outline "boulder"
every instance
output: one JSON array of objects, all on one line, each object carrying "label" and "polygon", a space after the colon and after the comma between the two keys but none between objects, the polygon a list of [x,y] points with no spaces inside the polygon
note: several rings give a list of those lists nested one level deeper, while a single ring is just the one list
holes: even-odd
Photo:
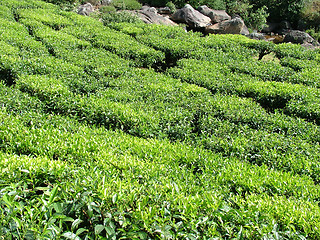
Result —
[{"label": "boulder", "polygon": [[141,10],[137,12],[138,15],[141,20],[146,23],[151,24],[159,24],[172,26],[176,26],[177,24],[170,20],[169,18],[159,15],[154,7],[146,7],[144,6]]},{"label": "boulder", "polygon": [[147,5],[143,5],[140,10],[142,11],[146,11],[151,7]]},{"label": "boulder", "polygon": [[255,32],[251,33],[246,36],[249,37],[251,39],[260,40],[264,40],[265,39],[265,35],[261,33]]},{"label": "boulder", "polygon": [[80,5],[77,12],[79,13],[77,14],[88,16],[93,12],[94,12],[94,7],[91,5],[93,4],[87,3],[83,5]]},{"label": "boulder", "polygon": [[106,6],[106,5],[110,5],[112,1],[113,0],[101,0],[101,5]]},{"label": "boulder", "polygon": [[146,11],[151,12],[157,14],[158,12],[156,8],[154,7],[148,7],[150,8],[146,9]]},{"label": "boulder", "polygon": [[320,44],[317,42],[313,44],[309,43],[305,43],[300,46],[302,46],[306,48],[311,50],[318,49],[320,48]]},{"label": "boulder", "polygon": [[242,19],[237,17],[236,18],[211,25],[207,27],[206,27],[205,31],[208,35],[210,33],[219,34],[240,34],[245,25]]},{"label": "boulder", "polygon": [[286,34],[283,41],[284,42],[289,42],[299,44],[312,44],[316,45],[318,44],[308,33],[301,31],[297,30],[293,30]]},{"label": "boulder", "polygon": [[187,4],[181,9],[180,9],[174,13],[171,17],[172,20],[176,22],[185,23],[191,28],[193,29],[198,28],[204,28],[210,24],[211,23],[211,19],[193,8],[191,5]]},{"label": "boulder", "polygon": [[158,8],[158,12],[159,14],[163,14],[167,15],[171,14],[171,9],[168,7],[160,7],[162,8]]},{"label": "boulder", "polygon": [[213,24],[214,23],[218,23],[227,20],[231,20],[231,17],[223,10],[213,10],[208,7],[205,5],[198,7],[198,9],[197,10],[204,15],[210,18]]},{"label": "boulder", "polygon": [[244,25],[240,33],[241,35],[245,35],[246,36],[250,34],[250,33],[246,25]]}]

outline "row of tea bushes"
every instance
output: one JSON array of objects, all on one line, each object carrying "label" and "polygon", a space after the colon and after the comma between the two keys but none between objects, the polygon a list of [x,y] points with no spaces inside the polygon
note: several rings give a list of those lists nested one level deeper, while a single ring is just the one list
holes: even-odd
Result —
[{"label": "row of tea bushes", "polygon": [[45,46],[41,43],[37,41],[31,36],[30,36],[27,28],[19,23],[12,21],[3,19],[0,23],[0,27],[1,41],[3,41],[24,51],[29,52],[40,55],[48,55],[48,52]]},{"label": "row of tea bushes", "polygon": [[[262,80],[267,81],[271,81],[288,82],[296,84],[303,84],[314,87],[318,87],[319,83],[319,63],[316,59],[320,59],[319,54],[304,49],[298,46],[285,44],[276,46],[269,42],[252,40],[243,36],[235,35],[210,35],[202,38],[198,34],[190,32],[186,33],[180,28],[176,28],[168,26],[164,26],[123,23],[113,23],[110,27],[135,37],[139,41],[156,49],[162,51],[166,54],[167,67],[174,65],[177,60],[184,58],[193,58],[217,62],[229,66],[230,70],[258,77]],[[276,56],[281,57],[281,64],[273,61],[261,61],[262,57],[271,53],[276,53]],[[288,48],[298,54],[294,57],[290,57],[290,62],[287,61],[289,55],[284,55]],[[300,69],[309,61],[308,69],[304,70]],[[258,54],[259,60],[252,58]],[[307,59],[314,59],[314,60],[306,60],[307,56],[311,56]],[[303,58],[303,60],[296,59],[297,57]],[[299,63],[305,60],[304,64]]]},{"label": "row of tea bushes", "polygon": [[[0,164],[2,168],[1,179],[6,187],[2,189],[0,196],[2,226],[12,226],[12,228],[1,228],[2,236],[29,236],[46,238],[98,236],[113,237],[131,237],[138,236],[161,238],[168,235],[175,238],[184,237],[235,237],[241,232],[242,236],[248,238],[261,237],[275,234],[285,237],[299,235],[317,238],[318,234],[316,229],[318,225],[317,206],[311,199],[317,200],[320,190],[308,177],[298,176],[247,164],[234,159],[225,159],[199,148],[195,149],[181,143],[171,144],[167,141],[145,140],[131,137],[119,132],[110,132],[102,128],[91,128],[67,118],[51,115],[23,115],[13,116],[2,107],[0,118],[3,123],[1,127],[2,140],[1,149],[9,152],[0,154]],[[260,213],[258,217],[254,214],[258,209]],[[309,223],[301,219],[313,219]],[[196,223],[198,227],[201,221],[201,229],[194,227]],[[274,230],[274,224],[279,224],[278,228]],[[29,157],[20,155],[27,152]],[[309,218],[312,211],[314,218]],[[256,207],[257,202],[263,203]],[[276,204],[277,209],[272,208]]]},{"label": "row of tea bushes", "polygon": [[[315,88],[307,87],[297,84],[269,81],[262,81],[258,78],[250,77],[248,75],[233,73],[229,72],[225,65],[220,64],[207,61],[188,59],[178,61],[178,66],[170,69],[167,72],[171,75],[184,81],[204,87],[208,89],[212,92],[233,93],[241,96],[250,97],[257,101],[263,106],[268,109],[284,109],[285,113],[295,115],[317,123],[319,123],[319,114],[317,108],[317,102],[319,102],[319,90]],[[309,115],[305,114],[303,107],[305,106],[309,106],[307,111]],[[290,105],[291,100],[296,104]],[[290,107],[286,107],[289,103]],[[315,103],[314,107],[311,106]]]},{"label": "row of tea bushes", "polygon": [[284,43],[286,44],[282,44],[276,45],[274,51],[277,57],[280,59],[287,57],[292,57],[297,59],[310,60],[314,60],[318,62],[320,62],[320,56],[319,51],[315,50],[306,49],[306,48],[300,45],[296,44]]},{"label": "row of tea bushes", "polygon": [[60,9],[59,8],[59,7],[53,4],[48,3],[43,1],[35,0],[3,0],[0,2],[1,8],[4,6],[9,8],[13,11],[23,8],[24,9],[45,9],[49,11],[56,10]]},{"label": "row of tea bushes", "polygon": [[[198,33],[184,33],[181,29],[140,24],[130,30],[125,24],[113,31],[95,19],[63,11],[49,4],[40,5],[41,1],[25,0],[3,0],[0,4],[4,17],[0,27],[5,37],[0,43],[0,170],[0,235],[5,238],[56,239],[204,239],[217,238],[226,239],[299,238],[319,239],[319,195],[319,126],[287,114],[316,113],[318,108],[310,99],[317,103],[318,93],[316,88],[271,81],[239,72],[231,73],[230,67],[235,61],[255,63],[256,59],[270,51],[280,51],[278,47],[247,39],[241,36],[212,36],[202,39]],[[166,74],[137,67],[169,62],[170,55],[179,58],[197,58],[180,60],[177,67],[168,70]],[[283,64],[283,68],[296,74],[312,69],[308,66],[299,70]],[[32,43],[29,51],[22,38]],[[307,61],[317,61],[317,52]],[[314,110],[302,110],[301,106],[308,106]],[[284,102],[286,112],[275,107],[282,107]],[[215,68],[202,68],[201,64]],[[180,48],[183,54],[175,55]],[[195,45],[187,51],[190,43]],[[266,103],[263,107],[257,102]],[[258,63],[262,70],[264,64]]]},{"label": "row of tea bushes", "polygon": [[[127,82],[121,81],[117,83],[120,89],[115,91],[114,89],[98,93],[98,97],[92,96],[83,100],[81,95],[75,95],[68,90],[59,94],[60,87],[59,82],[54,79],[49,78],[47,83],[46,77],[22,78],[20,79],[31,79],[31,90],[28,85],[18,83],[18,87],[23,90],[39,96],[42,100],[46,102],[49,110],[56,111],[61,113],[74,115],[81,119],[88,121],[91,123],[101,124],[113,128],[119,128],[139,136],[167,136],[174,140],[181,139],[186,139],[195,133],[201,132],[201,129],[197,129],[199,124],[197,119],[198,109],[192,109],[195,104],[190,104],[188,101],[179,106],[171,106],[176,101],[177,96],[182,97],[178,95],[170,101],[167,100],[168,95],[162,91],[168,88],[168,83],[173,84],[172,80],[162,78],[164,86],[160,88],[160,94],[154,96],[153,90],[158,89],[155,85],[150,85],[151,79],[156,75],[151,71],[150,73],[141,75],[134,76],[133,82],[129,83],[126,74],[124,78]],[[145,89],[149,84],[149,90],[141,92],[141,89],[131,89],[135,82],[138,82],[141,77],[145,79],[145,83],[142,85]],[[105,101],[110,102],[103,109],[108,110],[109,114],[97,114],[95,106],[101,105]],[[73,99],[60,103],[55,103],[55,101],[60,98]],[[170,94],[175,95],[177,91],[181,93],[181,88],[173,88]],[[155,109],[163,111],[163,117],[159,118],[159,113],[155,114]],[[60,84],[66,84],[67,80],[64,80],[63,72],[57,75],[65,82]],[[207,96],[203,100],[199,99],[202,106],[207,100]],[[58,83],[58,90],[51,86]],[[252,126],[256,123],[248,122],[243,122]],[[89,86],[93,83],[86,81],[85,84]],[[45,89],[33,92],[40,87]],[[155,79],[156,84],[159,85],[159,79]],[[189,92],[193,95],[199,90]],[[167,114],[171,112],[177,112],[180,114]],[[206,111],[206,106],[200,112]],[[137,119],[143,119],[139,124]],[[115,107],[116,111],[109,111]],[[84,108],[88,111],[79,111]],[[142,127],[136,128],[137,124]],[[137,103],[140,107],[136,109]],[[112,101],[118,102],[116,105]],[[149,111],[150,106],[154,106]],[[58,71],[54,68],[53,72]],[[150,115],[151,118],[145,117]],[[69,61],[73,61],[72,57]],[[146,126],[143,122],[147,122]],[[127,117],[128,112],[131,112]]]},{"label": "row of tea bushes", "polygon": [[[43,17],[43,9],[34,9],[29,15],[29,10],[23,10],[18,11],[19,18],[21,18],[21,22],[27,26],[35,37],[40,40],[55,54],[59,55],[59,50],[66,48],[75,49],[73,48],[84,49],[91,45],[91,44],[98,48],[105,49],[125,58],[132,59],[135,61],[136,65],[146,67],[154,65],[163,61],[164,55],[160,52],[139,43],[126,34],[120,33],[98,24],[95,27],[91,25],[87,26],[77,24],[78,19],[75,16],[67,14],[66,16],[57,15],[55,11],[52,13]],[[84,19],[86,17],[80,16]],[[50,27],[54,29],[49,29]]]},{"label": "row of tea bushes", "polygon": [[[260,129],[259,125],[255,126],[253,121],[255,114],[240,120],[242,109],[247,112],[250,102],[243,101],[239,105],[239,99],[226,96],[217,96],[213,99],[204,91],[196,88],[190,89],[188,85],[174,86],[170,89],[169,80],[164,78],[163,89],[160,85],[160,78],[156,79],[157,85],[151,85],[153,73],[148,80],[149,88],[140,93],[131,88],[115,91],[105,91],[86,97],[72,93],[64,83],[58,80],[44,76],[30,76],[19,79],[16,86],[21,90],[37,97],[46,104],[47,111],[75,117],[80,121],[104,126],[110,129],[119,129],[136,136],[145,137],[168,138],[175,141],[192,139],[195,145],[204,146],[214,152],[218,152],[230,157],[235,156],[243,160],[260,165],[264,164],[271,168],[281,169],[299,174],[305,174],[310,176],[318,182],[318,162],[320,149],[316,137],[317,127],[298,121],[293,122],[292,126],[283,126],[290,121],[290,117],[279,123],[277,118],[270,116],[269,125],[263,130],[255,130],[247,126]],[[301,128],[295,128],[296,125],[309,131],[300,137]],[[198,90],[198,97],[193,96],[190,100],[189,94]],[[229,119],[240,122],[233,126]],[[305,158],[305,162],[295,162],[295,159],[301,159]],[[275,133],[281,131],[281,125],[284,129],[284,134]],[[233,111],[226,111],[230,106],[234,106]],[[260,107],[251,107],[253,113]],[[303,137],[312,143],[299,139]],[[255,123],[262,125],[261,121]],[[261,110],[262,114],[268,115]],[[220,117],[222,121],[216,120]],[[174,102],[180,99],[179,103]]]}]

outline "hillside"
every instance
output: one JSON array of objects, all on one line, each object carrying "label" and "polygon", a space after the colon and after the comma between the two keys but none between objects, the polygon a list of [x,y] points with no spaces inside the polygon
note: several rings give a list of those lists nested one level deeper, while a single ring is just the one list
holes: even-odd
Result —
[{"label": "hillside", "polygon": [[288,44],[275,45],[268,42],[252,40],[240,35],[210,35],[203,38],[199,33],[185,32],[178,27],[138,24],[116,23],[105,26],[95,19],[63,11],[57,6],[37,0],[0,0],[0,9],[0,239],[316,239],[320,239],[320,128],[320,50],[308,50],[298,45]]}]

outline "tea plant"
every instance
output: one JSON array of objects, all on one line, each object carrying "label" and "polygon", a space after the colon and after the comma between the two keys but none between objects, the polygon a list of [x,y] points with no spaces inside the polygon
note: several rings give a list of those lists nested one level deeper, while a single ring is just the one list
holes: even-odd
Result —
[{"label": "tea plant", "polygon": [[319,129],[319,70],[320,52],[307,50],[292,44],[276,45],[233,35],[210,35],[203,38],[200,33],[186,32],[181,28],[133,23],[114,23],[106,25],[96,19],[61,10],[58,6],[35,0],[2,0],[0,5],[0,236],[5,239],[274,239],[319,239],[320,160]]}]

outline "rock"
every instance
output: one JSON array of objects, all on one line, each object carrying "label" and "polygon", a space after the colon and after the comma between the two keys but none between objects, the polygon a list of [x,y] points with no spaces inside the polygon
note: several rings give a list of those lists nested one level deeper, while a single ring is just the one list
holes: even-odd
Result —
[{"label": "rock", "polygon": [[293,30],[286,34],[284,39],[283,42],[289,42],[299,44],[307,44],[307,43],[316,45],[320,43],[317,43],[308,33],[301,31],[297,30]]},{"label": "rock", "polygon": [[82,5],[79,6],[78,10],[78,14],[88,16],[93,12],[94,12],[94,7],[91,5],[93,4],[87,3],[83,5]]},{"label": "rock", "polygon": [[149,12],[151,12],[157,14],[158,13],[156,8],[154,7],[150,7],[150,8],[146,10]]},{"label": "rock", "polygon": [[246,36],[250,34],[250,33],[246,25],[244,25],[243,28],[240,33],[241,35],[245,35]]},{"label": "rock", "polygon": [[301,46],[302,46],[308,49],[315,50],[313,49],[318,49],[320,46],[320,45],[317,41],[316,44],[306,43],[302,44]]},{"label": "rock", "polygon": [[231,17],[223,10],[213,10],[208,7],[205,5],[198,7],[198,9],[197,10],[204,15],[210,18],[213,24],[214,23],[218,23],[227,20],[231,20]]},{"label": "rock", "polygon": [[101,5],[106,6],[106,5],[110,5],[112,1],[113,0],[101,0]]},{"label": "rock", "polygon": [[265,39],[265,35],[261,33],[260,33],[255,32],[251,33],[247,35],[250,39],[261,40]]},{"label": "rock", "polygon": [[205,31],[208,35],[210,33],[219,34],[240,34],[242,30],[245,25],[242,19],[237,17],[236,18],[211,25],[206,28]]},{"label": "rock", "polygon": [[171,14],[171,9],[168,7],[162,7],[158,9],[158,13],[160,14],[164,14],[167,15]]},{"label": "rock", "polygon": [[174,13],[171,17],[172,20],[176,22],[179,22],[188,24],[190,28],[194,29],[197,28],[204,28],[210,24],[211,23],[211,19],[193,8],[191,5],[187,4],[181,9],[180,9]]},{"label": "rock", "polygon": [[144,7],[139,11],[137,13],[138,15],[141,20],[146,23],[150,24],[154,23],[155,24],[159,24],[172,26],[176,26],[178,25],[169,19],[169,18],[161,16],[162,15],[157,14],[157,11],[154,11],[155,8],[149,7]]},{"label": "rock", "polygon": [[151,6],[143,5],[140,10],[143,11],[148,11],[148,10],[150,7]]}]

